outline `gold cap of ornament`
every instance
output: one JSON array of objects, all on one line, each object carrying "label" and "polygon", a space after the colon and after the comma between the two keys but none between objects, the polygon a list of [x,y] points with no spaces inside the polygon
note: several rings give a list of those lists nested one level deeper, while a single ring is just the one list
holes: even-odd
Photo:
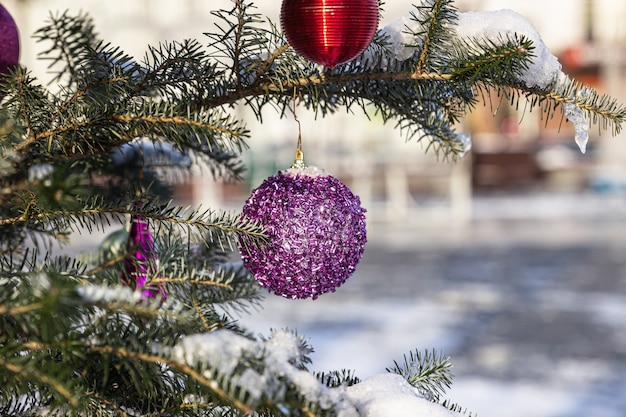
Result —
[{"label": "gold cap of ornament", "polygon": [[301,169],[306,167],[307,166],[304,160],[304,157],[303,152],[301,149],[297,149],[295,154],[295,158],[291,167],[292,168],[297,168]]}]

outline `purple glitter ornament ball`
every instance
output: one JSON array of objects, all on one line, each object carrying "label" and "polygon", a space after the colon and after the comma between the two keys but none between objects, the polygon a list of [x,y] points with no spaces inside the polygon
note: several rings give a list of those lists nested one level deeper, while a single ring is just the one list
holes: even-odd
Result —
[{"label": "purple glitter ornament ball", "polygon": [[19,61],[19,53],[20,49],[19,44],[19,35],[16,23],[15,22],[7,10],[0,4],[0,76],[9,72],[9,70],[18,65]]},{"label": "purple glitter ornament ball", "polygon": [[122,278],[123,282],[132,288],[142,292],[141,300],[160,296],[163,300],[167,298],[167,293],[163,284],[158,285],[147,282],[150,265],[156,261],[156,254],[154,240],[149,229],[149,223],[144,217],[136,215],[132,215],[130,229],[128,236],[128,245],[131,252],[124,260],[124,268],[122,272]]},{"label": "purple glitter ornament ball", "polygon": [[243,208],[243,215],[262,222],[268,233],[270,241],[260,246],[248,245],[245,236],[241,240],[241,253],[244,265],[250,271],[260,284],[276,294],[288,298],[316,298],[323,293],[335,291],[355,271],[355,267],[362,257],[366,241],[365,210],[360,205],[360,198],[354,195],[347,186],[321,169],[314,167],[287,169],[267,179],[253,191]]}]

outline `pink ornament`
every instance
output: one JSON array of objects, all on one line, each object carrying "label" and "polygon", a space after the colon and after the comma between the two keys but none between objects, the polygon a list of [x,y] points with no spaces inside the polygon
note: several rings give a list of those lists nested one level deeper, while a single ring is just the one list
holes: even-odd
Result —
[{"label": "pink ornament", "polygon": [[351,192],[347,186],[321,169],[312,167],[286,169],[267,179],[253,191],[243,208],[243,214],[262,223],[269,235],[269,241],[261,245],[247,244],[246,239],[242,238],[241,255],[245,266],[261,285],[278,295],[288,298],[316,298],[323,293],[335,291],[354,271],[363,254],[366,241],[365,211],[360,204],[360,199]]},{"label": "pink ornament", "polygon": [[148,282],[149,269],[156,261],[156,254],[154,240],[149,229],[149,223],[144,217],[136,215],[132,215],[130,229],[128,237],[128,247],[130,254],[124,259],[124,268],[122,272],[122,279],[124,283],[133,288],[142,292],[141,300],[160,296],[164,299],[168,297],[164,284],[156,285]]},{"label": "pink ornament", "polygon": [[18,29],[16,24],[9,12],[0,4],[0,76],[7,73],[19,64],[19,54],[20,50]]},{"label": "pink ornament", "polygon": [[371,42],[377,29],[379,18],[378,0],[283,0],[281,11],[281,25],[287,39],[296,52],[314,62],[331,68],[337,65],[351,60],[363,52]]}]

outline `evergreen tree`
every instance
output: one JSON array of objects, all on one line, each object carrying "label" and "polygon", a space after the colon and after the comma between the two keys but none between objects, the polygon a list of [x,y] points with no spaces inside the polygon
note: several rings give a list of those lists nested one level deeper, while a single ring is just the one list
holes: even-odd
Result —
[{"label": "evergreen tree", "polygon": [[[351,370],[312,375],[308,370],[310,345],[293,330],[272,331],[268,338],[255,339],[221,307],[244,308],[261,303],[257,283],[241,264],[229,262],[241,243],[262,246],[268,236],[264,225],[236,213],[210,208],[181,208],[169,202],[167,187],[200,163],[217,179],[241,179],[244,168],[240,158],[249,133],[232,108],[242,102],[261,120],[261,111],[268,105],[287,115],[295,97],[307,108],[322,116],[352,108],[381,116],[444,157],[456,158],[467,152],[467,138],[454,127],[478,102],[495,94],[515,104],[525,100],[547,118],[560,117],[618,132],[626,112],[617,102],[556,72],[546,85],[528,83],[528,72],[539,57],[536,42],[523,34],[494,37],[462,37],[455,31],[459,15],[451,0],[422,0],[401,32],[410,40],[400,46],[389,31],[379,30],[369,48],[358,58],[329,70],[312,64],[291,50],[280,30],[255,12],[250,2],[235,0],[232,9],[214,12],[220,21],[207,41],[189,40],[152,46],[143,61],[137,60],[98,38],[89,15],[54,14],[35,37],[49,48],[42,54],[56,74],[50,89],[42,86],[24,67],[16,68],[0,82],[0,298],[0,413],[19,416],[42,415],[117,416],[366,415],[357,390],[364,384]],[[398,384],[398,377],[416,390],[416,397],[442,409],[461,410],[442,399],[451,379],[449,359],[435,353],[414,352],[392,368],[386,386]],[[54,255],[55,244],[66,244],[71,232],[89,233],[127,222],[132,219],[129,233],[111,237],[94,259]]]}]

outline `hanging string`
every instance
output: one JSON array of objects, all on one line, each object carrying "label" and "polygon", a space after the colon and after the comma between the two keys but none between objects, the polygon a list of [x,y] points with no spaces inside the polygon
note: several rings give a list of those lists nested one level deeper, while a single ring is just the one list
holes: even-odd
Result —
[{"label": "hanging string", "polygon": [[143,189],[144,173],[144,169],[145,163],[143,146],[141,141],[138,141],[139,156],[140,160],[140,164],[138,176],[138,187],[136,190],[136,197],[140,197],[143,195],[144,187]]},{"label": "hanging string", "polygon": [[298,97],[296,88],[294,86],[293,99],[293,112],[294,118],[298,125],[298,132],[297,147],[294,161],[291,168],[305,168],[306,164],[304,160],[304,155],[302,149],[301,124],[297,116],[296,106]]},{"label": "hanging string", "polygon": [[137,217],[136,211],[142,209],[144,205],[144,183],[145,171],[144,173],[145,165],[145,159],[143,145],[142,141],[135,138],[134,141],[138,145],[139,169],[137,177],[137,183],[135,187],[135,194],[136,200],[132,206],[133,214],[131,214],[130,223],[131,229],[133,221],[137,221],[137,219],[141,219],[142,223],[145,220],[141,217]]}]

